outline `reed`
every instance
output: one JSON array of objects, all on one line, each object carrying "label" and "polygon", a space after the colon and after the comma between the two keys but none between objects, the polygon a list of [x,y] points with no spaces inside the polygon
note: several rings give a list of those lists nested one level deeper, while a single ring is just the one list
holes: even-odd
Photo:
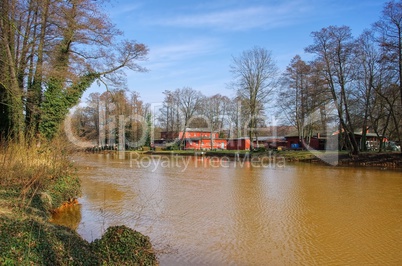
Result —
[{"label": "reed", "polygon": [[33,199],[37,197],[42,201],[47,201],[41,209],[51,210],[53,208],[57,208],[63,201],[67,201],[79,195],[79,180],[75,174],[75,170],[69,159],[70,152],[63,139],[55,139],[54,141],[42,143],[41,145],[35,144],[31,141],[27,141],[22,143],[17,143],[13,141],[9,141],[0,145],[0,187],[8,191],[12,191],[19,194],[19,205],[30,205]]}]

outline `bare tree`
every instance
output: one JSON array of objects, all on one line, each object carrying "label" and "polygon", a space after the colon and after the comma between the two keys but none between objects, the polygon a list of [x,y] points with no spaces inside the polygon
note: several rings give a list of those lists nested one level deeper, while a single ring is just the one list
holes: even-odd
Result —
[{"label": "bare tree", "polygon": [[179,100],[174,91],[167,90],[162,93],[166,96],[165,97],[162,108],[160,108],[159,112],[158,120],[161,126],[166,132],[167,139],[172,140],[174,136],[178,134],[181,128],[181,122],[179,104]]},{"label": "bare tree", "polygon": [[310,66],[303,61],[299,55],[296,55],[291,61],[285,72],[283,73],[282,82],[282,89],[279,93],[279,104],[281,109],[291,124],[297,128],[298,134],[300,139],[304,138],[303,128],[305,123],[305,118],[308,111],[307,101],[308,95],[310,70]]},{"label": "bare tree", "polygon": [[[327,120],[328,120],[324,108],[320,108],[328,101],[328,94],[325,85],[326,84],[321,77],[321,65],[316,62],[312,62],[308,64],[300,58],[297,54],[291,61],[281,79],[282,89],[279,93],[279,101],[280,111],[293,126],[297,129],[299,140],[304,140],[309,145],[314,130],[321,130],[325,129]],[[315,113],[319,109],[321,117],[314,117],[319,120],[313,122],[308,119],[310,115]]]},{"label": "bare tree", "polygon": [[350,105],[351,101],[350,96],[354,95],[348,92],[351,79],[353,72],[352,56],[353,46],[353,39],[350,28],[346,26],[338,27],[334,26],[330,26],[322,29],[320,31],[312,32],[312,36],[314,40],[314,44],[309,46],[305,49],[307,52],[317,54],[317,59],[316,60],[323,63],[323,74],[325,78],[334,103],[337,110],[340,123],[340,135],[344,130],[347,143],[353,154],[359,154],[359,147],[355,138],[354,132],[355,128],[350,111]]},{"label": "bare tree", "polygon": [[399,84],[401,107],[402,105],[402,1],[389,1],[384,7],[380,21],[374,24],[374,28],[380,35],[378,41],[383,49],[384,55],[384,59],[394,63],[395,67],[395,71],[397,71],[398,75],[398,80]]},{"label": "bare tree", "polygon": [[163,106],[160,110],[160,114],[158,119],[162,127],[166,129],[167,134],[169,137],[169,133],[176,134],[180,131],[184,132],[183,133],[182,137],[179,141],[179,147],[182,143],[187,129],[191,123],[194,124],[195,114],[200,111],[203,101],[205,96],[200,92],[193,89],[189,87],[185,87],[172,91],[168,90],[164,92],[165,98]]},{"label": "bare tree", "polygon": [[362,132],[362,139],[360,145],[360,149],[363,151],[367,151],[366,140],[367,129],[369,128],[370,116],[370,111],[372,116],[374,115],[373,108],[375,94],[375,89],[379,84],[382,69],[380,61],[380,54],[377,47],[375,45],[373,33],[371,31],[365,30],[356,40],[355,49],[354,49],[356,69],[354,79],[354,81],[356,88],[355,92],[357,96],[356,112],[360,113]]},{"label": "bare tree", "polygon": [[211,150],[213,147],[213,136],[214,136],[213,132],[216,131],[220,132],[224,125],[227,112],[228,105],[230,101],[228,97],[220,95],[221,94],[217,94],[212,96],[204,98],[202,105],[204,107],[200,110],[200,114],[204,116],[208,123],[208,128],[210,132],[210,140]]},{"label": "bare tree", "polygon": [[265,105],[270,99],[277,84],[277,79],[278,69],[272,57],[271,52],[263,48],[255,47],[253,49],[244,51],[237,57],[233,57],[232,63],[230,67],[230,70],[233,75],[233,86],[241,100],[245,102],[246,106],[245,106],[249,114],[249,122],[248,126],[250,139],[253,133],[258,139],[256,128],[257,128],[258,115],[263,111]]},{"label": "bare tree", "polygon": [[181,147],[187,128],[196,112],[200,110],[202,102],[204,95],[200,92],[193,89],[189,87],[185,87],[181,89],[176,89],[175,94],[178,100],[181,113],[183,128],[183,134],[180,140],[179,147]]},{"label": "bare tree", "polygon": [[242,137],[242,133],[241,133],[244,128],[243,127],[246,121],[244,121],[244,117],[246,117],[246,115],[244,115],[244,111],[242,108],[242,101],[239,97],[235,97],[228,102],[227,107],[227,113],[229,121],[229,138],[237,138]]},{"label": "bare tree", "polygon": [[[397,137],[400,141],[402,138],[402,83],[402,1],[394,1],[394,0],[385,4],[380,20],[374,24],[374,29],[377,34],[377,41],[380,46],[382,54],[381,60],[388,65],[388,72],[394,73],[394,75],[388,75],[389,77],[393,76],[392,81],[387,83],[391,84],[390,90],[394,87],[391,83],[397,84],[399,91],[397,96],[399,99],[399,104],[391,106],[391,115],[393,115],[393,123],[395,127]],[[391,93],[383,96],[390,97],[395,94]],[[386,99],[389,103],[394,101],[394,99]]]}]

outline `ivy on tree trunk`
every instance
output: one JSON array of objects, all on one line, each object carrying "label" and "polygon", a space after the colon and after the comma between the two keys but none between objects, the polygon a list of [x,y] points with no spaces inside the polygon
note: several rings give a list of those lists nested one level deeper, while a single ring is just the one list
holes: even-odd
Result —
[{"label": "ivy on tree trunk", "polygon": [[67,89],[64,89],[63,84],[60,80],[52,79],[48,84],[47,90],[44,92],[45,99],[41,107],[42,120],[39,126],[40,133],[48,139],[53,138],[57,133],[69,110],[77,104],[85,90],[90,87],[93,82],[100,76],[96,73],[88,73],[80,78],[77,82]]}]

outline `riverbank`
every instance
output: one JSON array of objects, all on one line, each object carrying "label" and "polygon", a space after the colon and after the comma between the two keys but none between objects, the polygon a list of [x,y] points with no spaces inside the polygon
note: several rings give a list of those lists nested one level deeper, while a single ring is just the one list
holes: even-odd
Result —
[{"label": "riverbank", "polygon": [[[319,153],[317,154],[304,150],[267,151],[252,152],[246,151],[198,151],[193,151],[185,150],[183,151],[152,151],[144,152],[144,154],[164,155],[205,156],[218,157],[241,158],[247,157],[249,158],[261,156],[282,157],[289,162],[303,162],[327,164],[342,166],[354,166],[358,167],[362,166],[369,167],[382,167],[402,169],[402,153],[398,152],[384,152],[380,153],[376,152],[363,152],[358,155],[350,155],[347,151]],[[336,160],[336,163],[332,164],[330,163]]]},{"label": "riverbank", "polygon": [[317,155],[308,151],[286,151],[276,154],[279,156],[284,156],[287,161],[295,161],[311,163],[316,163],[330,165],[334,166],[351,167],[368,167],[379,168],[402,169],[402,154],[399,152],[362,152],[358,155],[352,155],[347,152],[341,151],[341,152],[321,154]]},{"label": "riverbank", "polygon": [[339,166],[357,166],[372,167],[391,168],[402,169],[402,154],[399,152],[394,152],[376,153],[368,152],[366,153],[361,153],[356,156],[352,156],[347,154],[343,154],[339,156]]},{"label": "riverbank", "polygon": [[66,227],[52,224],[50,220],[51,213],[59,207],[69,203],[75,203],[74,199],[80,195],[80,182],[75,169],[69,159],[69,152],[62,143],[53,142],[43,145],[39,148],[34,145],[14,144],[0,145],[0,265],[119,265],[126,264],[157,265],[158,263],[151,244],[149,238],[125,226],[117,226],[108,228],[102,237],[90,243],[83,239],[74,231]]}]

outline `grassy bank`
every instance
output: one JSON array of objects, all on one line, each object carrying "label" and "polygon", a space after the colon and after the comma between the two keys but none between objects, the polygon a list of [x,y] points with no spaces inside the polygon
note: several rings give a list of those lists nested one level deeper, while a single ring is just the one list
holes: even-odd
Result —
[{"label": "grassy bank", "polygon": [[186,155],[190,156],[195,155],[200,156],[198,155],[215,156],[222,156],[235,157],[237,154],[242,156],[243,155],[248,154],[251,152],[244,150],[209,150],[205,151],[195,150],[160,150],[156,151],[149,151],[144,154],[166,155],[181,155],[186,156]]},{"label": "grassy bank", "polygon": [[314,163],[318,163],[327,164],[335,154],[337,157],[336,165],[340,166],[361,167],[361,166],[368,167],[379,168],[377,167],[386,168],[402,169],[402,154],[399,152],[362,152],[357,155],[352,155],[346,151],[328,151],[324,153],[318,152],[319,156],[318,158],[314,152],[306,151],[283,151],[276,153],[276,156],[282,156],[288,161],[296,161]]},{"label": "grassy bank", "polygon": [[102,238],[89,243],[83,239],[75,232],[69,228],[52,224],[49,220],[52,211],[66,202],[71,201],[80,194],[80,183],[74,168],[69,159],[69,151],[61,140],[43,144],[39,147],[35,145],[6,143],[1,145],[0,150],[0,265],[157,265],[157,261],[148,237],[124,226],[109,227]]},{"label": "grassy bank", "polygon": [[[304,162],[328,164],[329,161],[334,160],[334,155],[336,159],[336,165],[343,166],[349,166],[382,167],[402,169],[402,154],[399,152],[362,152],[358,155],[352,155],[347,151],[325,151],[327,152],[319,151],[313,152],[306,150],[283,150],[279,151],[273,150],[266,151],[260,150],[260,151],[228,150],[209,150],[201,153],[206,156],[227,157],[235,157],[239,156],[240,158],[247,156],[250,158],[258,156],[273,156],[282,157],[289,162]],[[186,155],[190,156],[195,155],[199,156],[202,151],[186,150],[173,150],[169,151],[149,151],[145,154],[168,155]]]},{"label": "grassy bank", "polygon": [[300,161],[309,160],[315,158],[314,154],[309,151],[303,150],[304,151],[296,150],[286,150],[282,151],[266,150],[255,151],[241,150],[209,150],[205,151],[183,150],[162,150],[160,151],[152,151],[146,152],[146,154],[169,155],[200,155],[201,151],[205,156],[230,157],[234,157],[239,156],[241,157],[248,156],[251,158],[253,156],[261,156],[265,155],[276,156],[280,156],[284,157],[288,161]]},{"label": "grassy bank", "polygon": [[402,169],[402,154],[399,152],[363,152],[356,156],[351,156],[348,154],[341,154],[339,157],[339,165],[344,166],[370,167],[378,167],[383,169],[387,168],[392,169]]}]

